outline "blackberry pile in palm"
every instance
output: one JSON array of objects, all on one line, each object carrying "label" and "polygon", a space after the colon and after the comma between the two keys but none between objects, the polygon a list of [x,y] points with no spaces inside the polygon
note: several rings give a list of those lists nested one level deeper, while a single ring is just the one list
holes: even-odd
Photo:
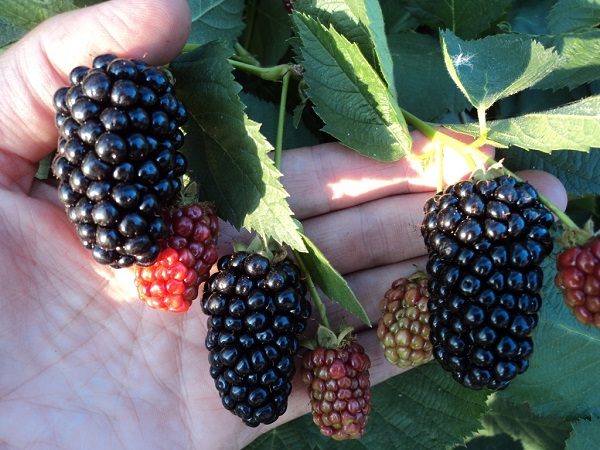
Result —
[{"label": "blackberry pile in palm", "polygon": [[431,278],[429,284],[430,296],[429,300],[431,335],[434,356],[464,387],[477,388],[504,389],[514,377],[528,368],[530,355],[533,349],[531,334],[538,321],[538,313],[542,300],[539,294],[544,278],[539,264],[552,251],[552,239],[548,230],[554,220],[550,211],[540,202],[538,194],[532,186],[507,175],[491,180],[459,182],[431,198],[425,205],[425,217],[421,229],[429,254],[427,270]]},{"label": "blackberry pile in palm", "polygon": [[57,153],[52,166],[54,174],[59,180],[59,196],[84,246],[90,249],[97,262],[123,268],[132,264],[147,265],[153,263],[160,251],[158,241],[167,231],[161,213],[175,202],[181,189],[180,176],[186,171],[186,160],[178,150],[183,145],[183,134],[179,128],[186,120],[187,112],[183,104],[174,95],[174,88],[167,75],[161,68],[149,66],[140,61],[116,58],[112,55],[101,55],[94,59],[92,68],[77,67],[70,72],[71,86],[58,89],[54,96],[54,104],[59,135]]},{"label": "blackberry pile in palm", "polygon": [[218,270],[205,284],[202,305],[203,311],[209,315],[206,346],[209,351],[210,372],[225,408],[241,418],[246,425],[254,427],[262,423],[272,423],[286,411],[292,378],[295,371],[294,358],[299,348],[298,336],[303,332],[312,307],[306,298],[306,288],[296,265],[288,259],[275,263],[257,253],[238,252],[223,257],[217,262]]}]

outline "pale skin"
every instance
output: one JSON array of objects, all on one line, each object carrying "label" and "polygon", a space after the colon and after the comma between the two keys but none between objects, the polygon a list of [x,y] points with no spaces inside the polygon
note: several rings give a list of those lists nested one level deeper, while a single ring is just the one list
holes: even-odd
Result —
[{"label": "pale skin", "polygon": [[[77,239],[57,198],[54,187],[33,180],[37,162],[52,150],[56,140],[51,101],[54,90],[67,83],[67,74],[74,65],[88,64],[95,55],[111,52],[124,57],[142,58],[153,64],[164,64],[177,55],[188,37],[190,18],[185,0],[115,0],[56,17],[41,25],[0,57],[0,192],[0,276],[2,311],[0,322],[0,447],[33,449],[52,448],[124,449],[151,448],[178,449],[201,448],[234,449],[243,447],[271,427],[249,428],[223,408],[209,373],[204,340],[207,322],[196,300],[188,314],[170,314],[151,310],[136,298],[132,270],[116,271],[96,264]],[[354,289],[374,324],[378,316],[378,302],[392,280],[423,267],[425,251],[418,229],[423,201],[433,192],[437,179],[429,172],[422,173],[406,159],[389,165],[365,159],[335,143],[285,152],[282,178],[291,196],[290,203],[307,232]],[[344,312],[328,302],[332,324],[344,319],[357,327],[359,339],[371,355],[373,384],[401,372],[384,361],[373,330],[361,326]],[[538,171],[523,175],[563,209],[567,200],[564,189],[557,179]],[[297,377],[287,412],[275,426],[310,411],[305,391]],[[468,167],[449,154],[445,170],[448,183],[468,175]],[[220,241],[221,253],[228,252],[236,232],[226,225]],[[429,144],[422,135],[414,133],[414,150],[420,152]]]}]

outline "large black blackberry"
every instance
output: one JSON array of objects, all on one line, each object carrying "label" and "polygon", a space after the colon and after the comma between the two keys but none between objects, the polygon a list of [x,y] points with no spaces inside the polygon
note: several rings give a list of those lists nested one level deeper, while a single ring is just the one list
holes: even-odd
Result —
[{"label": "large black blackberry", "polygon": [[178,150],[183,144],[183,134],[179,128],[187,118],[186,108],[174,95],[174,88],[167,73],[159,67],[148,66],[144,62],[118,58],[112,55],[100,55],[93,60],[92,68],[78,66],[70,72],[71,86],[58,89],[53,97],[59,136],[57,150],[52,166],[54,175],[59,179],[59,196],[84,246],[90,249],[97,262],[115,267],[125,267],[134,264],[147,265],[153,263],[160,250],[157,240],[165,235],[166,227],[161,216],[162,211],[172,205],[181,190],[180,176],[186,171],[186,159]]},{"label": "large black blackberry", "polygon": [[295,371],[294,358],[299,348],[298,336],[304,331],[311,309],[309,301],[305,298],[306,290],[298,269],[289,259],[275,264],[257,253],[238,252],[222,257],[218,262],[218,272],[212,275],[205,285],[202,303],[203,311],[209,315],[206,346],[209,351],[210,373],[214,380],[224,407],[241,418],[246,425],[254,427],[262,423],[272,423],[287,410],[287,398],[291,391],[291,381]]},{"label": "large black blackberry", "polygon": [[421,229],[429,254],[427,271],[431,277],[429,284],[430,295],[429,306],[433,354],[445,369],[451,372],[456,380],[470,388],[503,389],[516,375],[528,369],[528,358],[533,348],[531,333],[538,320],[538,311],[542,302],[539,292],[544,278],[539,264],[551,251],[553,245],[549,230],[554,221],[553,215],[540,201],[536,190],[529,184],[507,176],[502,176],[492,180],[459,182],[427,201],[425,205],[425,217]]}]

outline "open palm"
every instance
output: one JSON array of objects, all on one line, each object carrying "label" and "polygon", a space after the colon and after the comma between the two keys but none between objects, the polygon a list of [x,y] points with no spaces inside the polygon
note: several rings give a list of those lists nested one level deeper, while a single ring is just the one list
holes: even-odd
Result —
[{"label": "open palm", "polygon": [[[187,314],[168,314],[149,309],[136,298],[132,270],[114,270],[97,264],[81,245],[57,200],[54,188],[33,180],[37,162],[51,151],[56,140],[51,105],[52,93],[66,82],[69,69],[88,62],[98,54],[112,52],[125,57],[142,58],[153,64],[164,64],[179,52],[189,33],[189,12],[185,0],[115,0],[49,19],[0,57],[0,220],[0,362],[0,442],[19,448],[240,448],[269,427],[250,429],[222,407],[209,372],[204,340],[207,323],[196,303]],[[422,205],[432,189],[432,179],[406,163],[382,164],[367,160],[334,144],[288,151],[282,169],[293,207],[308,233],[352,285],[373,321],[377,318],[377,302],[393,279],[411,273],[425,255],[418,231]],[[378,382],[400,371],[383,362],[372,330],[365,330],[360,337],[372,357],[372,381]],[[539,173],[530,175],[532,182],[556,201],[564,203],[564,190],[554,179]],[[297,387],[281,423],[308,411],[308,401]],[[223,250],[229,244],[233,234],[227,227],[220,240]],[[468,170],[455,164],[452,169],[454,178],[462,177]],[[334,322],[342,318],[344,311],[331,309]],[[423,137],[415,134],[415,147],[427,145]]]}]

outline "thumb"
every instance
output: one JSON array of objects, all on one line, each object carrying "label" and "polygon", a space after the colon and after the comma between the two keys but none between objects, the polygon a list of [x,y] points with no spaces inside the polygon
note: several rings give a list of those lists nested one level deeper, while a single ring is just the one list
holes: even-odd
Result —
[{"label": "thumb", "polygon": [[94,56],[105,53],[112,53],[123,57],[143,59],[152,64],[163,64],[176,56],[187,40],[191,24],[189,9],[186,0],[113,0],[104,3],[55,16],[33,30],[0,57],[0,123],[0,184],[18,183],[24,188],[28,188],[35,169],[35,164],[55,146],[57,133],[55,129],[52,99],[54,93],[58,88],[67,84],[69,71],[77,65],[89,65]]}]

